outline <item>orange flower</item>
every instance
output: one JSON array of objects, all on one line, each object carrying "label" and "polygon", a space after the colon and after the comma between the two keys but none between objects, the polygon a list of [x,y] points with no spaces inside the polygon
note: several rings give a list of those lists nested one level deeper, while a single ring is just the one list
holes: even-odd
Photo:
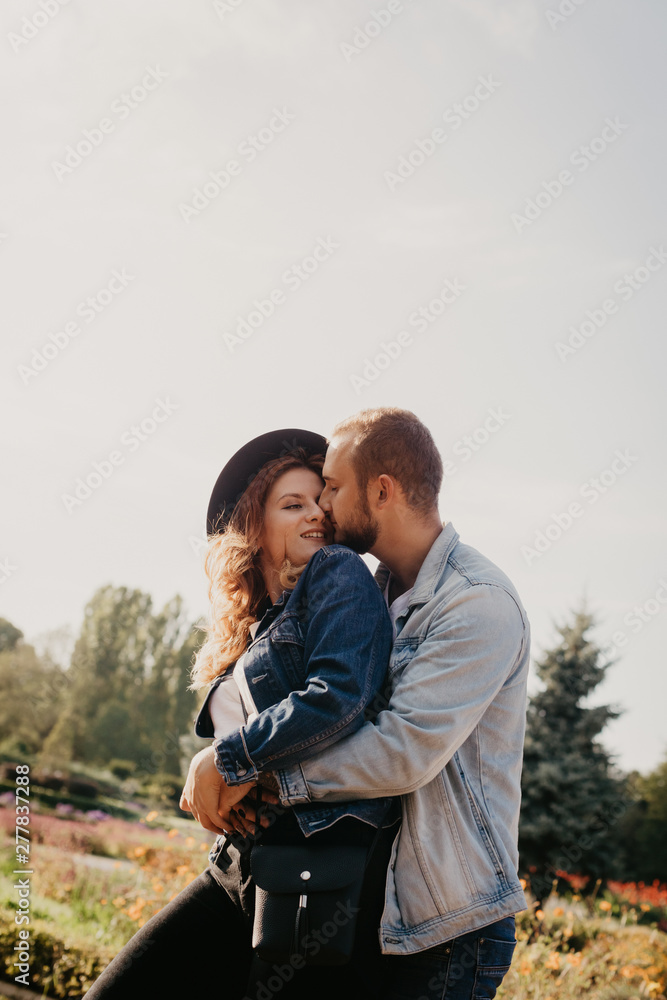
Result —
[{"label": "orange flower", "polygon": [[207,850],[209,849],[209,845],[210,844],[203,842],[199,844],[200,850]]},{"label": "orange flower", "polygon": [[121,907],[125,905],[126,901],[125,897],[119,896],[112,900],[112,905],[117,907]]},{"label": "orange flower", "polygon": [[563,916],[565,912],[563,908],[561,907],[556,907],[553,911],[553,912],[554,917],[559,917]]},{"label": "orange flower", "polygon": [[141,917],[142,911],[146,905],[146,900],[141,897],[139,897],[132,906],[129,907],[126,912],[128,917],[137,922]]},{"label": "orange flower", "polygon": [[527,886],[527,880],[522,878],[522,879],[518,880],[520,881],[521,888],[525,890]]},{"label": "orange flower", "polygon": [[560,970],[560,958],[558,953],[554,951],[550,953],[548,958],[545,964],[545,968],[556,971]]},{"label": "orange flower", "polygon": [[519,974],[525,976],[529,975],[532,971],[533,966],[529,959],[524,957],[521,962],[519,966]]},{"label": "orange flower", "polygon": [[146,854],[148,848],[141,846],[134,848],[134,857],[140,857]]},{"label": "orange flower", "polygon": [[544,915],[544,911],[542,909],[538,909],[535,913],[536,918],[539,920],[543,919]]},{"label": "orange flower", "polygon": [[145,818],[147,822],[151,822],[155,820],[158,816],[159,814],[157,810],[152,810],[147,814]]},{"label": "orange flower", "polygon": [[195,842],[195,838],[191,836],[190,836],[186,838],[185,842],[185,846],[189,848],[194,846]]},{"label": "orange flower", "polygon": [[608,912],[612,910],[612,905],[609,901],[605,900],[601,900],[599,903],[599,909],[605,912]]},{"label": "orange flower", "polygon": [[576,967],[580,965],[582,960],[582,953],[569,953],[566,957],[569,964]]}]

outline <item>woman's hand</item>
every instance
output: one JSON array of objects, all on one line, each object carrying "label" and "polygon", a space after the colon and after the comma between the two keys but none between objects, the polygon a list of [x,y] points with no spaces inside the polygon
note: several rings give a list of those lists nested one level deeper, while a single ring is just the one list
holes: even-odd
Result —
[{"label": "woman's hand", "polygon": [[[215,765],[215,752],[212,745],[196,754],[191,762],[179,805],[183,811],[189,811],[204,829],[217,834],[226,833],[234,827],[225,823],[229,809],[247,794],[248,788],[244,785],[229,787],[225,784]],[[218,811],[221,805],[226,806],[224,815]]]},{"label": "woman's hand", "polygon": [[[255,809],[254,791],[256,783],[248,783],[232,786],[227,786],[215,764],[215,751],[213,745],[197,753],[192,760],[179,804],[182,811],[189,811],[205,830],[218,834],[234,831],[245,834],[255,833],[257,819]],[[278,797],[264,788],[262,797],[264,802],[278,803]],[[265,818],[260,821],[265,826],[269,825]],[[241,803],[247,796],[247,802]]]},{"label": "woman's hand", "polygon": [[[280,802],[278,796],[263,784],[266,775],[262,775],[259,782],[262,786],[261,791],[261,805],[258,809],[257,792],[257,783],[249,783],[243,787],[250,790],[241,802],[233,806],[224,815],[228,817],[227,821],[232,825],[235,831],[251,837],[257,833],[259,827],[268,828],[279,813],[284,811],[280,806]],[[220,802],[222,811],[226,806],[226,797],[224,789],[233,790],[223,784]],[[273,806],[278,807],[278,813],[274,808],[272,812],[272,819],[267,816],[264,807]]]}]

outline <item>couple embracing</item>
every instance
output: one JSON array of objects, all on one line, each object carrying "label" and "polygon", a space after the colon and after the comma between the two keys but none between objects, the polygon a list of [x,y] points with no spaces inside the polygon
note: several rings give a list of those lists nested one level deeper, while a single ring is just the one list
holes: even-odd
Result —
[{"label": "couple embracing", "polygon": [[[218,477],[208,509],[209,550],[206,563],[211,604],[208,635],[193,668],[193,687],[209,686],[195,729],[213,743],[194,757],[180,804],[218,836],[204,872],[135,935],[86,995],[89,999],[154,995],[409,1000],[491,1000],[509,967],[515,945],[514,914],[526,907],[517,873],[520,790],[529,652],[529,624],[513,584],[492,562],[464,543],[437,511],[443,464],[428,429],[408,410],[381,408],[362,412],[336,426],[330,442],[311,432],[287,429],[253,439],[232,457]],[[381,561],[374,580],[360,556],[367,551]]]}]

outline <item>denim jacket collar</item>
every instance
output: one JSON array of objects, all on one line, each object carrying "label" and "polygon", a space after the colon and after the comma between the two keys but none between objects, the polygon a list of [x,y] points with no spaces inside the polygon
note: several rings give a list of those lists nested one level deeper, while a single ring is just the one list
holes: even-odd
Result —
[{"label": "denim jacket collar", "polygon": [[[418,573],[409,603],[405,613],[416,606],[424,605],[434,597],[445,565],[459,537],[451,522],[443,522],[443,529],[433,543]],[[383,593],[390,574],[389,568],[381,562],[375,574],[376,581]]]}]

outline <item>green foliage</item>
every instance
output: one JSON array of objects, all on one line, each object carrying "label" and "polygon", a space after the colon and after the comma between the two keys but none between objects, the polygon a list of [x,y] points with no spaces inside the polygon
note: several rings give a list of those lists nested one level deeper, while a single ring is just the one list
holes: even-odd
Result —
[{"label": "green foliage", "polygon": [[634,802],[620,823],[620,834],[623,852],[621,878],[650,883],[655,879],[667,883],[667,758],[651,772],[645,776],[633,771],[628,777],[628,783]]},{"label": "green foliage", "polygon": [[575,614],[573,623],[559,628],[560,642],[537,663],[537,673],[545,688],[531,699],[528,709],[522,790],[523,795],[520,828],[520,854],[522,870],[530,872],[532,889],[538,896],[547,894],[557,870],[584,871],[593,876],[614,875],[617,856],[617,835],[610,835],[630,803],[622,776],[616,772],[609,756],[596,739],[609,720],[620,714],[608,706],[587,707],[584,702],[602,680],[609,665],[587,634],[594,625],[591,616],[581,610]]},{"label": "green foliage", "polygon": [[4,652],[15,648],[19,641],[23,639],[23,633],[6,619],[0,617],[0,652]]},{"label": "green foliage", "polygon": [[0,746],[2,753],[22,758],[40,749],[47,735],[56,723],[60,696],[67,683],[66,674],[60,667],[39,657],[31,645],[18,641],[12,646],[7,646],[0,654],[0,731],[5,735]]},{"label": "green foliage", "polygon": [[[47,996],[61,998],[82,996],[99,976],[113,956],[113,952],[97,943],[73,943],[69,937],[56,930],[52,923],[45,924],[40,919],[32,922],[30,942],[30,982],[36,987],[49,990]],[[16,926],[11,913],[0,913],[0,946],[0,968],[4,977],[13,982],[16,971],[13,967],[16,956],[15,946],[19,941],[18,933],[20,928]]]},{"label": "green foliage", "polygon": [[179,737],[191,727],[197,700],[187,689],[190,667],[196,646],[194,630],[185,618],[181,599],[176,597],[154,615],[150,596],[140,591],[108,586],[99,589],[86,607],[83,625],[73,650],[67,689],[64,693],[60,714],[44,745],[43,760],[55,762],[74,760],[102,764],[121,759],[134,765],[134,777],[141,781],[160,771],[180,774]]},{"label": "green foliage", "polygon": [[134,773],[136,766],[133,761],[118,759],[112,759],[109,764],[109,769],[112,774],[120,780],[123,781],[130,777]]}]

